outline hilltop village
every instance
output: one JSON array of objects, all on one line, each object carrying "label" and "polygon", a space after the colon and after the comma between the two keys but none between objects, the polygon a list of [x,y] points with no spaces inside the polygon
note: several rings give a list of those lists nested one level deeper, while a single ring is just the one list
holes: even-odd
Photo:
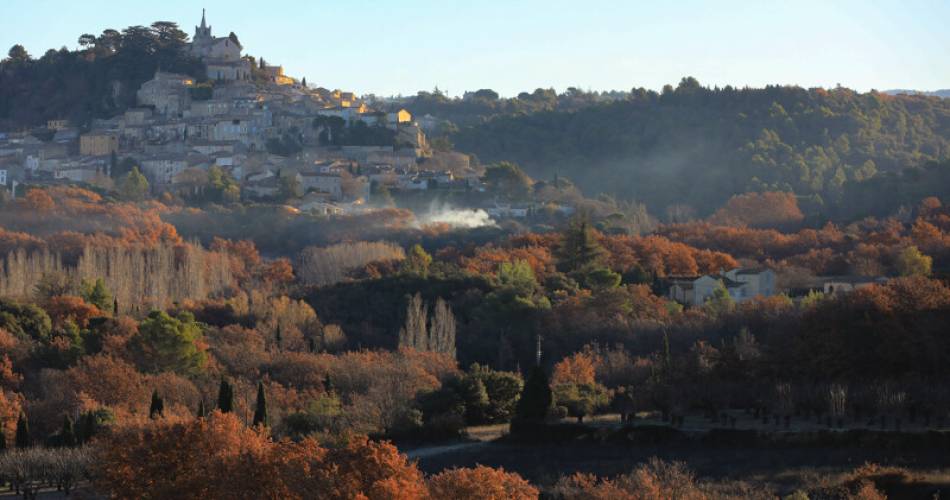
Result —
[{"label": "hilltop village", "polygon": [[[206,80],[160,69],[135,92],[136,104],[119,115],[80,126],[65,119],[49,119],[44,130],[0,131],[0,185],[16,198],[19,186],[80,183],[109,189],[134,168],[146,178],[151,196],[201,197],[207,186],[224,181],[231,183],[222,201],[281,201],[300,210],[327,215],[365,209],[376,195],[382,194],[381,203],[391,202],[392,193],[434,190],[459,193],[484,192],[479,169],[472,166],[468,156],[453,152],[435,152],[427,143],[424,130],[409,112],[385,101],[370,102],[351,92],[316,87],[285,74],[282,66],[246,56],[238,35],[216,36],[204,13],[184,51],[204,64]],[[497,216],[511,212],[493,204],[489,207]],[[515,216],[526,214],[523,208]]]}]

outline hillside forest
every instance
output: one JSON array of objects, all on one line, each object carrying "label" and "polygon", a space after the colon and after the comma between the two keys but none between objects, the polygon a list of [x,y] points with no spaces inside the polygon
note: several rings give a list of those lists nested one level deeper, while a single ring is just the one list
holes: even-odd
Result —
[{"label": "hillside forest", "polygon": [[[188,207],[174,200],[126,201],[74,187],[35,189],[0,208],[4,298],[0,305],[3,440],[11,446],[25,439],[53,447],[90,441],[94,458],[88,468],[100,487],[119,496],[139,496],[145,486],[134,478],[160,475],[146,466],[177,456],[183,473],[161,476],[166,483],[148,488],[190,488],[201,481],[185,471],[194,450],[227,449],[214,466],[226,479],[253,457],[260,484],[293,494],[313,485],[292,483],[294,468],[368,467],[376,477],[314,474],[306,476],[338,491],[382,491],[392,480],[413,481],[414,498],[497,474],[531,498],[537,488],[508,472],[473,468],[426,477],[393,448],[358,436],[406,443],[459,437],[469,425],[512,422],[512,430],[531,428],[553,415],[579,420],[604,412],[657,412],[674,422],[682,415],[714,415],[731,408],[748,408],[779,419],[882,417],[883,425],[941,425],[950,414],[950,395],[945,386],[950,287],[940,278],[950,260],[950,212],[937,198],[922,199],[906,217],[870,218],[844,226],[806,227],[795,197],[781,192],[736,196],[705,220],[663,225],[648,235],[606,234],[579,216],[556,231],[537,233],[509,226],[486,229],[473,241],[445,225],[411,226],[399,210],[338,220],[284,212],[272,216],[277,230],[307,221],[324,239],[304,247],[275,247],[264,257],[254,242],[181,232],[245,207]],[[789,291],[804,277],[843,273],[888,276],[890,281],[842,295],[812,291],[736,302],[721,293],[700,307],[684,308],[665,297],[664,277],[714,272],[743,265],[772,267]],[[543,488],[607,488],[593,479],[564,478]],[[327,236],[337,223],[366,230]],[[535,368],[538,337],[544,346],[540,367]],[[674,466],[666,463],[655,463],[651,475]]]}]

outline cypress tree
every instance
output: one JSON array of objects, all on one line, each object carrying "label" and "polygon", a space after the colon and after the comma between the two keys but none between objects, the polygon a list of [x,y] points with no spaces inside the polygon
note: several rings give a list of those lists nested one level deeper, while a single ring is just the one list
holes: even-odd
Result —
[{"label": "cypress tree", "polygon": [[63,426],[60,434],[62,446],[67,447],[72,447],[76,446],[77,442],[76,436],[74,430],[73,422],[69,415],[64,416]]},{"label": "cypress tree", "polygon": [[308,349],[310,353],[314,353],[316,349],[316,342],[313,336],[309,337],[308,338]]},{"label": "cypress tree", "polygon": [[263,383],[259,381],[256,407],[253,419],[253,425],[255,426],[259,425],[268,426],[268,419],[266,398]]},{"label": "cypress tree", "polygon": [[219,389],[218,402],[218,409],[223,413],[229,413],[233,410],[234,400],[233,390],[229,383],[222,378]]},{"label": "cypress tree", "polygon": [[108,175],[111,177],[115,175],[116,170],[118,163],[117,155],[115,151],[110,152],[109,169]]},{"label": "cypress tree", "polygon": [[96,429],[96,419],[94,414],[90,411],[80,415],[77,426],[77,441],[79,444],[83,444],[89,441],[95,433]]},{"label": "cypress tree", "polygon": [[149,415],[151,419],[159,418],[163,416],[164,408],[164,403],[162,398],[158,395],[157,390],[153,391],[151,399]]},{"label": "cypress tree", "polygon": [[552,407],[554,402],[552,392],[550,388],[547,375],[543,368],[535,366],[532,370],[531,374],[525,384],[516,408],[516,418],[523,421],[536,422],[540,423],[544,421]]},{"label": "cypress tree", "polygon": [[6,450],[7,445],[5,432],[3,432],[1,428],[0,431],[0,452]]},{"label": "cypress tree", "polygon": [[118,317],[119,308],[118,304],[117,297],[114,297],[113,304],[113,317]]},{"label": "cypress tree", "polygon": [[17,420],[15,436],[15,444],[16,448],[28,448],[32,446],[32,441],[27,420],[25,414],[21,413]]},{"label": "cypress tree", "polygon": [[275,334],[275,341],[278,352],[279,351],[281,350],[282,341],[281,328],[279,322],[277,323]]},{"label": "cypress tree", "polygon": [[202,399],[199,404],[197,415],[198,418],[205,418],[207,415],[207,413],[205,405],[204,400]]}]

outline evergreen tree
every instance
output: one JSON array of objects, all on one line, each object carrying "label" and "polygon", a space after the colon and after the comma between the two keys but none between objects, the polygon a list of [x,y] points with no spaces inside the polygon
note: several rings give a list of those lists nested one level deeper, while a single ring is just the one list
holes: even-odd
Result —
[{"label": "evergreen tree", "polygon": [[557,252],[558,263],[556,267],[563,272],[569,273],[588,269],[600,263],[605,252],[596,239],[591,228],[586,220],[572,222],[563,235],[561,245]]},{"label": "evergreen tree", "polygon": [[131,171],[123,177],[118,186],[119,194],[123,199],[131,201],[141,201],[148,195],[149,189],[149,184],[145,176],[140,173],[138,167],[133,167]]},{"label": "evergreen tree", "polygon": [[207,415],[207,411],[205,405],[204,400],[202,399],[199,404],[197,415],[198,418],[205,418]]},{"label": "evergreen tree", "polygon": [[275,334],[275,342],[277,350],[280,351],[281,349],[282,344],[281,327],[279,322],[277,323]]},{"label": "evergreen tree", "polygon": [[1,431],[0,432],[0,453],[2,453],[7,447],[6,437],[5,432]]},{"label": "evergreen tree", "polygon": [[314,353],[316,350],[316,342],[313,336],[309,336],[311,337],[308,337],[308,349],[310,353]]},{"label": "evergreen tree", "polygon": [[114,297],[113,300],[113,317],[118,317],[119,309],[118,302],[116,297]]},{"label": "evergreen tree", "polygon": [[97,423],[95,414],[90,411],[80,415],[77,427],[77,440],[79,444],[83,444],[87,442],[95,435],[97,428]]},{"label": "evergreen tree", "polygon": [[543,422],[552,408],[554,401],[547,374],[542,367],[534,367],[530,375],[525,384],[516,408],[515,416],[518,420],[532,422]]},{"label": "evergreen tree", "polygon": [[226,380],[222,379],[219,387],[218,404],[218,409],[223,413],[229,413],[233,411],[234,403],[234,398],[233,389],[229,383]]},{"label": "evergreen tree", "polygon": [[268,426],[268,419],[266,398],[263,383],[259,381],[256,407],[253,419],[253,425],[255,426],[259,425]]},{"label": "evergreen tree", "polygon": [[152,394],[151,399],[149,415],[151,419],[155,419],[159,418],[163,416],[164,408],[164,403],[162,398],[161,398],[158,393],[156,389]]},{"label": "evergreen tree", "polygon": [[76,446],[77,442],[76,436],[74,430],[73,422],[69,415],[65,415],[62,429],[60,433],[62,447],[72,447]]},{"label": "evergreen tree", "polygon": [[83,280],[81,296],[86,302],[94,305],[102,311],[107,309],[112,298],[110,293],[105,284],[103,278],[99,278],[93,283]]},{"label": "evergreen tree", "polygon": [[207,354],[199,347],[203,329],[194,319],[192,313],[182,312],[175,317],[171,317],[164,311],[153,311],[139,324],[139,332],[129,343],[129,348],[135,357],[138,365],[145,371],[152,373],[172,371],[187,375],[201,373],[207,361]]},{"label": "evergreen tree", "polygon": [[15,444],[16,448],[28,448],[32,446],[32,439],[30,434],[28,421],[23,413],[21,413],[17,421],[15,435]]}]

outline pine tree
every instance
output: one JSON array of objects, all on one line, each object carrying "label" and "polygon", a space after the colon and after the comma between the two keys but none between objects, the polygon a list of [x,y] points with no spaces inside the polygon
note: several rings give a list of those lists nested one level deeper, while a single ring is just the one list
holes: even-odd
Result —
[{"label": "pine tree", "polygon": [[67,447],[72,447],[76,446],[77,442],[76,436],[74,430],[73,422],[69,415],[65,415],[62,429],[60,433],[62,446]]},{"label": "pine tree", "polygon": [[218,409],[223,413],[229,413],[233,411],[234,403],[234,398],[233,389],[229,383],[222,378],[219,389],[218,402]]},{"label": "pine tree", "polygon": [[162,398],[161,398],[158,393],[156,389],[152,394],[151,399],[149,415],[150,419],[155,419],[159,418],[163,416],[164,408],[164,403]]},{"label": "pine tree", "polygon": [[21,413],[17,421],[15,435],[15,444],[16,448],[28,448],[32,446],[32,439],[30,435],[29,426],[25,414]]},{"label": "pine tree", "polygon": [[538,422],[543,422],[553,406],[554,401],[547,374],[542,367],[534,367],[531,374],[525,384],[516,408],[516,418],[521,421]]},{"label": "pine tree", "polygon": [[268,426],[268,419],[266,398],[263,383],[259,381],[256,407],[253,419],[253,425],[255,426],[259,425]]},{"label": "pine tree", "polygon": [[605,252],[596,239],[587,221],[574,221],[567,229],[563,235],[561,245],[557,252],[558,262],[558,269],[566,273],[573,272],[589,268],[599,263],[603,257]]}]

